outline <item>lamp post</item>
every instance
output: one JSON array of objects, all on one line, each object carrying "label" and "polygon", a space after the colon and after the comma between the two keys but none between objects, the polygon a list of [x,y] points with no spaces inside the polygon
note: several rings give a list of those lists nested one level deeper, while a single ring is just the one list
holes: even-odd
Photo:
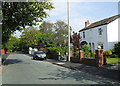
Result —
[{"label": "lamp post", "polygon": [[67,0],[67,5],[68,17],[68,59],[66,60],[70,61],[70,33],[69,20],[69,0]]}]

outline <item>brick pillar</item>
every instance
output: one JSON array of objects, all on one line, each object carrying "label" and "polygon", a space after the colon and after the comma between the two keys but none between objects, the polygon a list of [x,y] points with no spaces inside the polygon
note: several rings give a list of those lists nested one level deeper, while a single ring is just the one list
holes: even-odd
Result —
[{"label": "brick pillar", "polygon": [[79,54],[80,58],[79,56],[80,60],[81,61],[84,56],[84,55],[83,51],[80,51],[80,56]]},{"label": "brick pillar", "polygon": [[100,67],[103,66],[104,62],[103,54],[103,50],[99,50],[101,49],[97,50],[96,51],[96,58],[95,56],[96,61],[96,65]]},{"label": "brick pillar", "polygon": [[70,55],[70,57],[73,57],[73,54],[71,50]]}]

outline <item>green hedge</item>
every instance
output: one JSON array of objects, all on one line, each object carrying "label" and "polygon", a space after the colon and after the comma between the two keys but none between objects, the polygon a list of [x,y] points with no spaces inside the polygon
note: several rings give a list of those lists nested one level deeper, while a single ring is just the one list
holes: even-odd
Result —
[{"label": "green hedge", "polygon": [[112,51],[111,50],[107,50],[103,52],[103,55],[109,57],[112,55]]},{"label": "green hedge", "polygon": [[87,58],[85,57],[90,57],[90,51],[89,53],[90,49],[89,47],[86,43],[85,45],[83,45],[82,49],[84,53],[84,57]]}]

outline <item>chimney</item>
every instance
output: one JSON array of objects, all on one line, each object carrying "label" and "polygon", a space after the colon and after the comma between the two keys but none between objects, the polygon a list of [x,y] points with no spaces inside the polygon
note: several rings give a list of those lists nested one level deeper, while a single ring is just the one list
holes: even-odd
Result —
[{"label": "chimney", "polygon": [[90,23],[88,19],[85,23],[85,27],[87,27]]}]

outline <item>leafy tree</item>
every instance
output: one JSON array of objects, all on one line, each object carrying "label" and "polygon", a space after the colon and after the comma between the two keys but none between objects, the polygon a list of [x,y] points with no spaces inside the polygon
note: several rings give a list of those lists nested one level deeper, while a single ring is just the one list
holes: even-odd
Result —
[{"label": "leafy tree", "polygon": [[57,45],[63,47],[67,45],[68,33],[68,26],[65,22],[61,21],[56,21],[58,22],[54,23],[54,27],[55,31],[54,33],[54,37],[57,41],[56,42]]},{"label": "leafy tree", "polygon": [[[52,39],[51,41],[52,36],[51,38],[52,34],[48,34],[50,33],[46,34],[41,34],[38,39],[38,42],[41,43],[42,43],[42,47],[46,48],[47,47],[51,47],[55,46],[55,39]],[[39,48],[41,48],[40,46]]]},{"label": "leafy tree", "polygon": [[53,23],[47,22],[44,21],[40,26],[40,29],[41,33],[45,34],[50,33],[52,33],[53,27]]},{"label": "leafy tree", "polygon": [[[47,36],[49,32],[49,36],[44,39],[46,40],[43,41],[48,41],[46,42],[48,46],[48,42],[50,44],[52,43],[54,46],[58,47],[56,46],[61,46],[62,48],[66,46],[67,45],[68,33],[68,28],[66,27],[68,27],[66,23],[62,21],[57,21],[56,23],[44,22],[40,25],[40,31],[42,34],[45,34],[40,37],[39,38],[39,42],[44,36],[46,34],[46,36]],[[44,46],[45,48],[45,45]]]},{"label": "leafy tree", "polygon": [[20,39],[13,36],[10,36],[9,41],[6,43],[5,48],[7,48],[7,50],[11,52],[15,51],[19,49]]},{"label": "leafy tree", "polygon": [[32,27],[30,28],[25,29],[21,36],[21,41],[24,49],[28,49],[30,47],[37,47],[38,43],[38,41],[37,40],[41,33],[40,32],[37,28]]},{"label": "leafy tree", "polygon": [[46,1],[38,2],[2,2],[2,14],[3,18],[2,23],[2,28],[5,28],[2,31],[2,40],[4,45],[6,43],[9,38],[9,37],[13,32],[17,30],[21,30],[22,28],[20,27],[26,28],[24,27],[28,25],[29,26],[36,25],[36,22],[40,22],[49,15],[46,12],[46,10],[50,10],[54,8],[52,3],[47,0]]}]

